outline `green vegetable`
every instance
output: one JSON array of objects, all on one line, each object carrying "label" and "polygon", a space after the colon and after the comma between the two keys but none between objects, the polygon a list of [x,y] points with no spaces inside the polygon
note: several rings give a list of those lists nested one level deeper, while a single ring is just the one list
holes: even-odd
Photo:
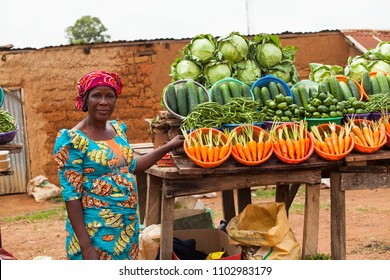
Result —
[{"label": "green vegetable", "polygon": [[347,77],[347,84],[352,94],[355,98],[359,100],[361,96],[360,97],[360,92],[358,87],[355,83],[351,78]]},{"label": "green vegetable", "polygon": [[368,70],[364,71],[362,75],[362,79],[364,91],[365,91],[367,95],[371,95],[372,93],[371,85],[370,80],[369,72],[367,71]]},{"label": "green vegetable", "polygon": [[227,61],[218,61],[212,60],[214,61],[211,61],[205,66],[204,71],[204,75],[206,79],[206,83],[207,87],[212,85],[218,81],[228,77],[232,77],[232,69],[231,64]]},{"label": "green vegetable", "polygon": [[352,94],[352,93],[348,86],[346,82],[342,81],[339,82],[339,83],[343,97],[344,100],[348,100],[349,98],[353,97]]},{"label": "green vegetable", "polygon": [[279,93],[280,93],[285,96],[287,96],[287,93],[283,85],[281,84],[283,83],[277,83],[276,82],[277,86]]},{"label": "green vegetable", "polygon": [[182,116],[187,116],[188,112],[187,97],[186,88],[184,84],[180,84],[176,86],[176,96],[178,109],[178,113]]},{"label": "green vegetable", "polygon": [[378,81],[375,76],[371,76],[370,78],[370,82],[371,86],[372,94],[376,94],[381,93],[380,90],[379,84]]},{"label": "green vegetable", "polygon": [[212,95],[212,100],[213,102],[217,102],[218,104],[223,105],[224,103],[223,97],[222,96],[222,92],[220,86],[216,86],[213,88]]},{"label": "green vegetable", "polygon": [[242,97],[242,95],[239,87],[237,83],[231,81],[231,82],[228,83],[229,88],[231,95],[233,98]]},{"label": "green vegetable", "polygon": [[175,87],[173,84],[169,84],[166,89],[165,93],[168,107],[173,111],[173,112],[178,113],[178,109],[176,97],[176,92]]},{"label": "green vegetable", "polygon": [[214,37],[210,34],[201,34],[192,38],[192,39],[189,44],[185,47],[183,52],[185,57],[186,56],[190,56],[192,60],[198,61],[204,64],[205,63],[209,61],[214,57],[216,50],[216,42]]},{"label": "green vegetable", "polygon": [[291,89],[293,97],[294,103],[298,105],[300,107],[302,107],[302,103],[300,98],[298,89],[299,88],[295,87]]},{"label": "green vegetable", "polygon": [[338,101],[342,101],[343,99],[342,93],[339,82],[335,76],[330,76],[330,85],[331,93]]},{"label": "green vegetable", "polygon": [[279,93],[278,87],[277,86],[275,82],[271,81],[268,85],[268,88],[270,92],[272,100],[273,99],[275,99],[276,95],[280,94]]},{"label": "green vegetable", "polygon": [[261,89],[260,93],[260,97],[262,101],[263,104],[267,104],[265,103],[269,100],[271,100],[271,95],[267,87],[265,86],[264,85]]},{"label": "green vegetable", "polygon": [[199,104],[206,102],[208,102],[209,101],[206,94],[202,88],[200,87],[198,87],[198,100]]},{"label": "green vegetable", "polygon": [[222,59],[228,60],[232,63],[237,63],[241,61],[247,57],[249,52],[249,43],[247,39],[242,35],[237,32],[232,32],[226,37],[219,38],[217,43],[218,47],[218,51],[221,53]]},{"label": "green vegetable", "polygon": [[186,88],[188,107],[188,112],[189,112],[193,111],[194,107],[199,104],[198,98],[198,94],[196,86],[193,80],[188,80],[186,83]]},{"label": "green vegetable", "polygon": [[179,58],[177,57],[175,61],[170,67],[170,76],[174,77],[173,78],[173,81],[175,81],[183,79],[192,79],[196,81],[201,77],[201,67],[195,62],[187,59]]},{"label": "green vegetable", "polygon": [[390,92],[389,87],[389,85],[385,76],[383,72],[378,72],[376,75],[376,79],[377,79],[381,94],[382,93],[388,93]]},{"label": "green vegetable", "polygon": [[0,131],[1,133],[10,132],[15,130],[17,126],[16,125],[16,121],[14,117],[6,110],[0,109]]},{"label": "green vegetable", "polygon": [[252,98],[251,90],[250,89],[249,85],[248,85],[244,83],[245,84],[240,85],[242,86],[240,87],[242,96],[245,97]]},{"label": "green vegetable", "polygon": [[256,85],[253,89],[254,99],[257,100],[263,101],[260,97],[260,88],[257,86]]},{"label": "green vegetable", "polygon": [[228,85],[225,83],[223,83],[219,85],[220,89],[221,89],[223,102],[225,104],[229,102],[232,96],[229,89]]},{"label": "green vegetable", "polygon": [[325,93],[325,95],[328,91],[326,84],[324,82],[320,82],[318,86],[318,92],[321,93]]},{"label": "green vegetable", "polygon": [[308,105],[309,104],[308,99],[308,93],[305,87],[298,87],[299,94],[301,102],[304,108],[305,106],[305,109]]},{"label": "green vegetable", "polygon": [[234,65],[233,77],[234,77],[241,81],[245,83],[251,83],[255,81],[259,78],[261,77],[261,70],[255,61],[256,60],[249,59],[245,59]]}]

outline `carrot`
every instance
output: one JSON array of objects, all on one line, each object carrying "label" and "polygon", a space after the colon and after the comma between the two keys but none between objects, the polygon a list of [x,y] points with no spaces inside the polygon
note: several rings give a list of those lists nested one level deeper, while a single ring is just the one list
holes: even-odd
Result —
[{"label": "carrot", "polygon": [[351,140],[350,132],[352,127],[348,122],[344,127],[345,129],[344,146],[344,151],[347,151],[350,147],[352,138]]},{"label": "carrot", "polygon": [[356,143],[363,146],[364,145],[360,138],[354,134],[353,133],[353,138],[355,142]]},{"label": "carrot", "polygon": [[281,151],[283,156],[287,158],[289,157],[286,142],[283,138],[282,134],[283,132],[281,128],[279,131],[279,136],[278,140],[280,148]]},{"label": "carrot", "polygon": [[246,141],[244,135],[240,135],[241,137],[242,144],[244,155],[245,153],[245,157],[247,161],[253,161],[251,153],[249,146],[248,146]]},{"label": "carrot", "polygon": [[293,142],[289,135],[287,126],[284,123],[283,128],[285,135],[285,139],[287,147],[288,155],[290,159],[295,159],[295,151],[294,147]]},{"label": "carrot", "polygon": [[274,148],[279,154],[283,154],[282,153],[280,146],[280,143],[276,140],[275,139],[273,143],[274,144]]},{"label": "carrot", "polygon": [[273,143],[271,139],[268,139],[268,140],[264,142],[264,149],[263,153],[262,158],[265,158],[269,153],[272,147],[272,143]]},{"label": "carrot", "polygon": [[212,162],[214,161],[214,157],[213,140],[213,136],[212,131],[210,128],[208,135],[205,140],[206,142],[207,148],[208,146],[207,153],[207,160],[208,162]]},{"label": "carrot", "polygon": [[192,144],[192,137],[189,136],[186,129],[183,127],[182,126],[181,130],[187,145],[187,150],[191,156],[195,158],[195,149],[193,145]]},{"label": "carrot", "polygon": [[306,156],[308,154],[310,146],[310,139],[311,138],[307,137],[305,139],[305,152],[303,156],[302,154],[302,157]]},{"label": "carrot", "polygon": [[[226,156],[229,151],[230,147],[232,141],[236,136],[235,132],[228,132],[227,134],[228,138],[226,142],[227,143],[222,143],[224,142],[220,139],[219,138],[219,142],[223,144],[223,145],[220,150],[219,157],[218,155],[218,160],[220,160]],[[237,150],[237,149],[233,144],[233,150]],[[236,151],[236,154],[238,154],[238,151]]]},{"label": "carrot", "polygon": [[306,145],[304,144],[306,144],[304,136],[304,131],[305,127],[303,122],[300,122],[299,129],[299,140],[301,148],[301,154],[300,152],[301,157],[304,157],[306,149],[305,147]]},{"label": "carrot", "polygon": [[221,136],[223,134],[218,134],[217,138],[213,138],[214,152],[214,153],[213,157],[214,161],[218,161],[219,160],[219,156],[221,148],[220,146]]},{"label": "carrot", "polygon": [[257,144],[257,160],[261,160],[263,158],[264,146],[265,146],[263,140],[265,132],[262,130],[261,129],[259,136],[259,138]]},{"label": "carrot", "polygon": [[367,142],[360,127],[354,124],[352,124],[352,132],[359,138],[361,145],[368,146]]},{"label": "carrot", "polygon": [[293,138],[292,140],[294,148],[295,153],[296,155],[296,159],[300,159],[301,157],[301,148],[299,138],[298,126],[296,125],[294,125],[292,129],[292,134]]},{"label": "carrot", "polygon": [[196,142],[194,146],[195,154],[196,159],[200,161],[202,160],[200,147],[199,143]]},{"label": "carrot", "polygon": [[339,154],[343,154],[347,149],[345,147],[345,141],[344,134],[344,130],[341,130],[338,136],[338,142]]},{"label": "carrot", "polygon": [[332,142],[334,151],[336,155],[338,155],[340,154],[338,142],[338,136],[336,130],[336,124],[334,123],[329,123],[329,127],[331,131],[330,133],[330,137]]},{"label": "carrot", "polygon": [[369,125],[364,125],[362,129],[363,134],[367,143],[368,143],[368,146],[373,147],[374,145],[373,139],[371,134],[372,132],[372,130],[367,126]]},{"label": "carrot", "polygon": [[242,126],[242,130],[246,136],[247,138],[247,145],[250,151],[251,155],[252,161],[256,161],[257,157],[257,146],[256,142],[253,138],[253,125],[245,125],[247,126]]},{"label": "carrot", "polygon": [[238,143],[235,144],[235,146],[241,159],[246,160],[247,160],[246,157],[245,153],[244,152],[243,146],[242,144],[238,142]]},{"label": "carrot", "polygon": [[330,136],[325,132],[327,131],[323,131],[324,135],[324,141],[325,141],[327,145],[329,150],[329,154],[335,155],[333,154],[335,154],[335,150],[333,144],[333,143]]},{"label": "carrot", "polygon": [[385,125],[385,131],[390,134],[390,123],[387,122]]},{"label": "carrot", "polygon": [[386,141],[386,133],[385,129],[386,129],[384,125],[382,123],[379,127],[380,135],[380,137],[379,144],[385,143],[383,142]]},{"label": "carrot", "polygon": [[[232,145],[232,152],[233,152],[237,155],[239,155],[236,145]],[[222,151],[222,148],[221,149]]]},{"label": "carrot", "polygon": [[380,133],[379,128],[377,128],[373,131],[372,136],[373,134],[373,142],[374,146],[378,146],[379,145],[380,137]]}]

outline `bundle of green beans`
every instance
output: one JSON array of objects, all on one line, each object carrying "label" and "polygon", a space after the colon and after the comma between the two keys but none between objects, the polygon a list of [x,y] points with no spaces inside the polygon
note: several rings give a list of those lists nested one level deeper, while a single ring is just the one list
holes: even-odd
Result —
[{"label": "bundle of green beans", "polygon": [[15,119],[8,111],[0,109],[0,133],[3,133],[12,131],[16,129],[16,121]]},{"label": "bundle of green beans", "polygon": [[369,101],[367,102],[367,106],[366,108],[368,112],[373,112],[390,111],[390,94],[388,93],[377,93],[379,94],[374,94],[369,96]]},{"label": "bundle of green beans", "polygon": [[222,127],[223,124],[230,124],[253,123],[263,121],[265,116],[262,112],[258,111],[260,104],[258,101],[254,101],[249,98],[241,97],[233,98],[227,103],[222,105],[216,102],[208,102],[197,105],[191,113],[187,115],[181,126],[183,128],[189,130],[205,127],[217,128]]}]

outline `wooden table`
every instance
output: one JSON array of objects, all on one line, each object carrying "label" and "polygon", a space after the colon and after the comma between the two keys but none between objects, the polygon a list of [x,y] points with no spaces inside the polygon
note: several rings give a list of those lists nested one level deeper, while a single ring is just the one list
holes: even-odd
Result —
[{"label": "wooden table", "polygon": [[330,172],[331,198],[331,253],[332,259],[346,259],[346,232],[345,199],[345,190],[352,190],[370,189],[381,188],[390,188],[390,150],[386,148],[382,149],[372,154],[364,154],[352,153],[345,158],[345,165],[340,167],[337,172]]},{"label": "wooden table", "polygon": [[[285,202],[287,211],[293,200],[298,189],[301,184],[306,184],[305,210],[303,235],[302,254],[303,258],[307,255],[312,255],[316,253],[318,240],[319,198],[321,179],[324,171],[337,169],[343,162],[331,162],[323,160],[314,155],[309,160],[297,165],[291,165],[283,163],[273,156],[262,165],[253,167],[246,167],[239,164],[231,157],[220,166],[214,169],[206,169],[198,167],[185,156],[175,156],[176,167],[160,167],[154,166],[147,170],[147,187],[144,226],[161,223],[160,253],[161,259],[171,259],[173,246],[173,218],[175,201],[176,197],[207,193],[218,191],[222,191],[224,218],[228,221],[244,209],[247,204],[251,202],[250,187],[268,185],[277,185],[276,201]],[[238,198],[237,204],[238,208],[236,213],[233,194],[233,190],[237,190]]]}]

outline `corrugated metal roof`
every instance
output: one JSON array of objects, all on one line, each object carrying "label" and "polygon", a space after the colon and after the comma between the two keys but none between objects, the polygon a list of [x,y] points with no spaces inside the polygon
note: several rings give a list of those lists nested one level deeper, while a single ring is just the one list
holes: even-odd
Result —
[{"label": "corrugated metal roof", "polygon": [[360,29],[355,29],[351,30],[340,30],[358,49],[364,53],[370,49],[375,48],[380,42],[385,41],[390,41],[390,30],[380,30]]}]

